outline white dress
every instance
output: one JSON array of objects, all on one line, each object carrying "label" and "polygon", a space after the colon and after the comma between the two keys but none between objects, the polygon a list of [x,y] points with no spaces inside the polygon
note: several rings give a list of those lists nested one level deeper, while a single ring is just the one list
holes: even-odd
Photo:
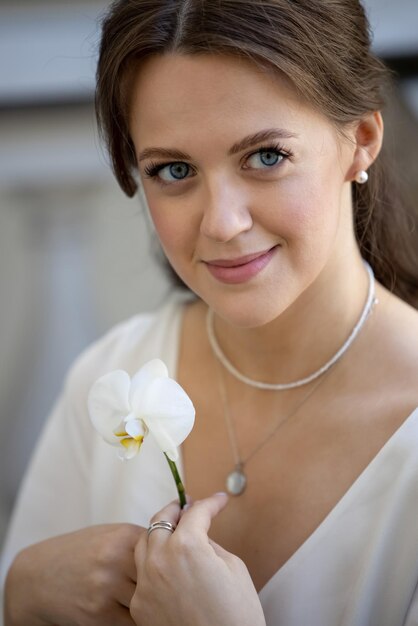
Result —
[{"label": "white dress", "polygon": [[[260,596],[268,626],[418,626],[418,407],[390,439],[315,531],[260,591]],[[157,356],[166,362],[171,376],[175,377],[180,329],[184,298],[176,294],[155,314],[139,315],[119,325],[85,352],[75,363],[67,379],[65,388],[46,425],[23,482],[4,548],[1,564],[2,580],[16,552],[34,542],[93,524],[127,522],[147,526],[152,515],[177,495],[166,460],[150,438],[146,440],[139,455],[125,464],[116,457],[115,449],[103,442],[91,427],[86,408],[86,397],[92,383],[101,375],[120,367],[132,374],[146,361]]]}]

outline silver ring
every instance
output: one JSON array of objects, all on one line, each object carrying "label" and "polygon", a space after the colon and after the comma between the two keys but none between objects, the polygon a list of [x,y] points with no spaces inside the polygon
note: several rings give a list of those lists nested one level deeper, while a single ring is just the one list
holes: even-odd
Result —
[{"label": "silver ring", "polygon": [[160,520],[155,522],[151,524],[150,525],[147,530],[149,536],[154,530],[159,529],[163,529],[169,531],[170,533],[174,533],[175,527],[171,522],[163,520]]}]

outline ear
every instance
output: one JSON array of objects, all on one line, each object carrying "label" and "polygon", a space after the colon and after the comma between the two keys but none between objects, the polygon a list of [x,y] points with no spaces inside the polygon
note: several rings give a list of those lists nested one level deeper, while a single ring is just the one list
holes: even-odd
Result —
[{"label": "ear", "polygon": [[376,111],[365,116],[354,126],[354,140],[355,146],[352,163],[347,174],[347,180],[351,181],[355,180],[357,173],[362,170],[367,171],[377,157],[382,147],[384,126],[382,116],[380,112]]}]

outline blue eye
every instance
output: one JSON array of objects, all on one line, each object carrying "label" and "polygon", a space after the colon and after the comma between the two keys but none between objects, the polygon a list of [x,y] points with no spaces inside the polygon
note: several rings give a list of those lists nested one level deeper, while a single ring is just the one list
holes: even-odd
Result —
[{"label": "blue eye", "polygon": [[[175,180],[181,180],[187,176],[190,168],[186,163],[178,162],[177,163],[173,163],[167,166],[162,168],[159,173],[160,177],[163,181],[169,182],[174,179]],[[169,177],[172,176],[172,178]]]},{"label": "blue eye", "polygon": [[151,164],[144,169],[146,175],[151,178],[158,178],[165,183],[169,183],[185,179],[189,174],[191,169],[189,165],[183,162],[175,162],[165,165],[163,164],[159,165]]},{"label": "blue eye", "polygon": [[280,162],[287,156],[276,149],[262,149],[254,153],[247,159],[247,163],[249,163],[252,169],[264,169],[272,167],[276,165]]}]

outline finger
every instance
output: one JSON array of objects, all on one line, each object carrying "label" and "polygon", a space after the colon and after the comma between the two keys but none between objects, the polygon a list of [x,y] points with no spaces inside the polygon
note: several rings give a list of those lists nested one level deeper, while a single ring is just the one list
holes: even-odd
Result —
[{"label": "finger", "polygon": [[162,520],[169,521],[175,525],[177,524],[180,513],[180,507],[178,499],[172,501],[164,507],[151,518],[150,523],[151,524],[158,521]]},{"label": "finger", "polygon": [[141,538],[143,543],[144,541],[146,546],[148,536],[146,528],[141,527],[141,531],[138,535],[135,543],[132,547],[132,551],[127,552],[123,562],[123,570],[132,582],[135,585],[137,581],[137,567],[133,555]]},{"label": "finger", "polygon": [[[180,516],[180,506],[178,500],[171,502],[152,517],[150,525],[157,522],[162,521],[170,522],[175,527],[177,526]],[[157,528],[148,535],[148,546],[153,548],[166,542],[171,536],[171,531],[163,528]]]},{"label": "finger", "polygon": [[[149,548],[164,544],[170,536],[171,532],[164,529],[156,529],[149,534],[145,529],[140,536],[135,548],[135,577],[138,583],[140,583],[141,574],[144,570],[145,565]],[[163,520],[171,523],[176,527],[180,509],[178,501],[172,501],[152,517],[150,521],[150,525],[155,522]],[[160,534],[159,538],[154,536],[154,535]]]},{"label": "finger", "polygon": [[186,510],[182,516],[178,524],[178,532],[197,533],[195,532],[202,533],[206,535],[209,531],[212,519],[226,506],[229,500],[228,495],[224,493],[217,493],[205,499],[197,501]]}]

